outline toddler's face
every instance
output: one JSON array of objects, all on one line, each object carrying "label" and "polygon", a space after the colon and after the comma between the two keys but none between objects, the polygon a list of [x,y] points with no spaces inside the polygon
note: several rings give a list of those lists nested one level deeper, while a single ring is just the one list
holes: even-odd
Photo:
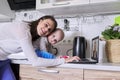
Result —
[{"label": "toddler's face", "polygon": [[62,36],[61,31],[57,31],[52,33],[48,36],[48,42],[51,44],[55,44],[62,40],[63,38],[63,34]]}]

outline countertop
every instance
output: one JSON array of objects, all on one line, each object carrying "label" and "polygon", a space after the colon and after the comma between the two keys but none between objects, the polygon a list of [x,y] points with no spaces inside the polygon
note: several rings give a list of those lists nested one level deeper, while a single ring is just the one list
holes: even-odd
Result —
[{"label": "countertop", "polygon": [[[66,63],[58,66],[56,67],[66,68],[70,68],[83,69],[88,69],[101,70],[114,71],[120,71],[120,64],[108,63],[104,63],[90,64],[76,64],[70,63]],[[16,59],[12,60],[12,63],[17,64],[30,64],[30,63],[27,59],[23,59],[19,60],[21,59],[17,60],[18,59],[14,60]]]},{"label": "countertop", "polygon": [[[80,69],[78,68],[85,69],[90,69],[99,70],[103,70],[116,71],[120,71],[120,64],[110,63],[106,63],[108,62],[104,63],[100,62],[101,63],[93,64],[78,64],[68,63],[57,66],[57,67],[66,68],[76,68]],[[30,64],[30,63],[25,56],[24,53],[22,53],[18,54],[10,55],[9,57],[12,61],[12,63],[17,64]],[[17,58],[17,56],[18,56],[18,57]]]}]

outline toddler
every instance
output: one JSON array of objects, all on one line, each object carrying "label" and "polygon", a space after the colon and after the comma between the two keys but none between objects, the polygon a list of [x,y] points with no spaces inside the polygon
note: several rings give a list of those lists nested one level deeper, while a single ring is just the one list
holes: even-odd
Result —
[{"label": "toddler", "polygon": [[63,29],[57,28],[55,31],[46,37],[42,37],[37,40],[38,41],[33,42],[33,45],[35,49],[35,51],[38,57],[39,56],[40,57],[52,59],[56,57],[54,56],[57,54],[52,53],[51,50],[53,46],[52,45],[57,43],[61,41],[62,39],[63,41],[64,36],[64,32],[61,30]]}]

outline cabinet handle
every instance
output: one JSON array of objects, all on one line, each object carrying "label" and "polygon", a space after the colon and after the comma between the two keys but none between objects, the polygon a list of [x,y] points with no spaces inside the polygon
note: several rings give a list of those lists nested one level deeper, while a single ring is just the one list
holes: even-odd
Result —
[{"label": "cabinet handle", "polygon": [[51,73],[59,73],[59,71],[57,70],[49,70],[45,69],[41,70],[43,69],[38,69],[38,72],[42,72]]},{"label": "cabinet handle", "polygon": [[62,3],[54,3],[51,5],[56,6],[63,5],[67,5],[71,3],[69,2],[66,2]]}]

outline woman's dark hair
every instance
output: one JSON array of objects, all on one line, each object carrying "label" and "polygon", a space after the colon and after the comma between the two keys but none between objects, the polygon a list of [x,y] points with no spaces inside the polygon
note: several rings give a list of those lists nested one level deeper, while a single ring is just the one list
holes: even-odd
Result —
[{"label": "woman's dark hair", "polygon": [[44,16],[39,19],[35,21],[33,21],[29,23],[30,27],[30,31],[32,36],[32,41],[34,41],[40,37],[37,33],[37,26],[40,20],[51,19],[54,23],[54,27],[55,27],[53,31],[55,31],[55,30],[57,26],[57,22],[54,17],[50,15],[45,15],[47,16]]}]

